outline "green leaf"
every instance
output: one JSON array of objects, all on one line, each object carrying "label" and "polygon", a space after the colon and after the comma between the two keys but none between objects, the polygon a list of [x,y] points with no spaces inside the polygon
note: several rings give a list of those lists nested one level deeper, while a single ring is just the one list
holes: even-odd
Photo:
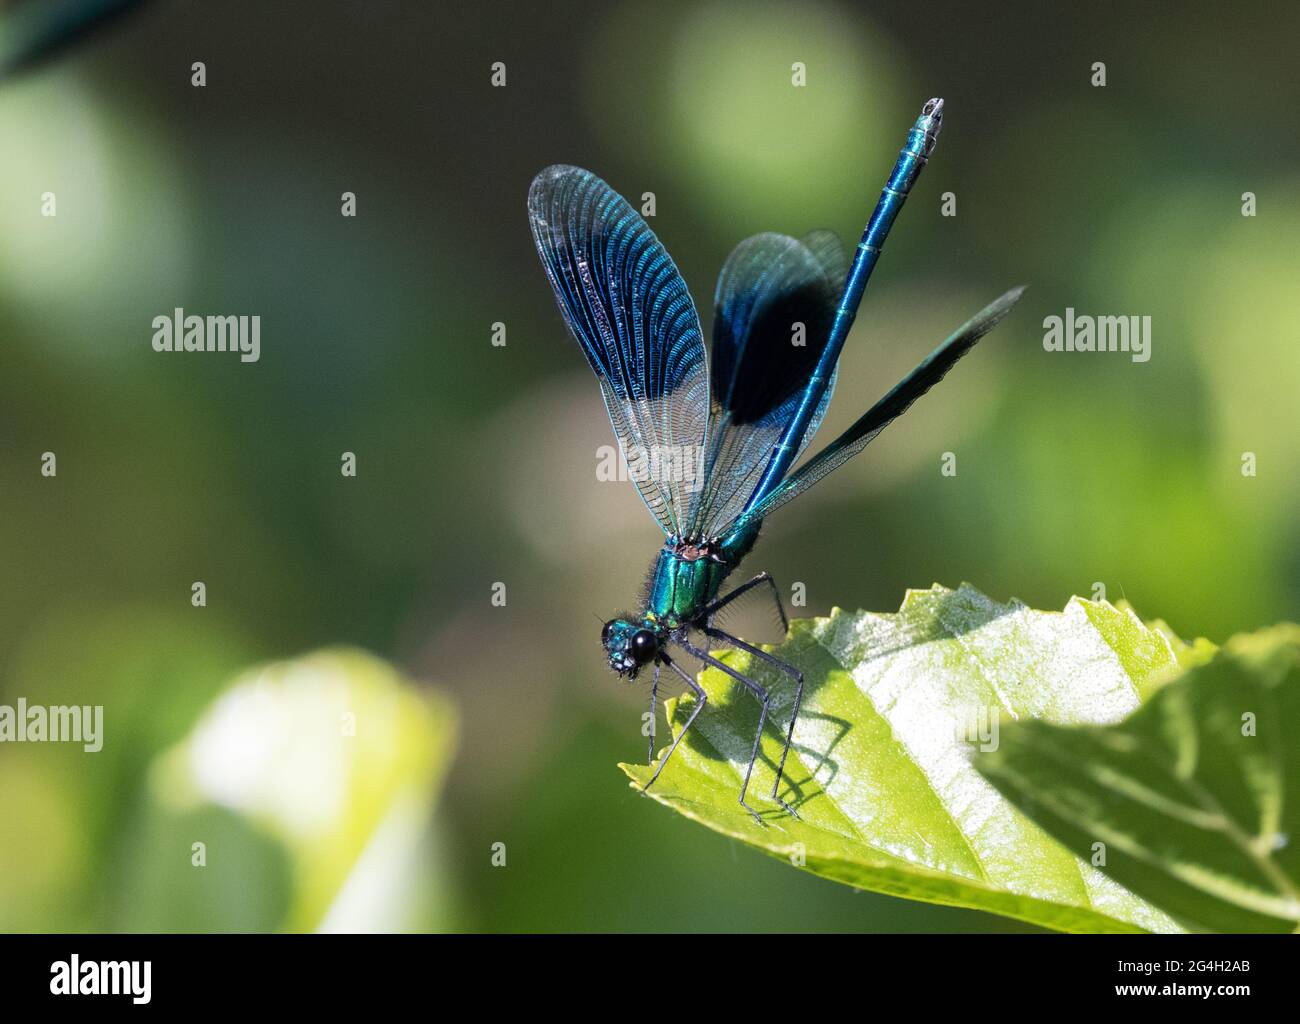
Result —
[{"label": "green leaf", "polygon": [[1231,640],[1212,661],[1192,668],[1124,722],[1108,727],[1069,728],[1031,721],[1004,729],[998,750],[976,757],[977,767],[1006,795],[1069,848],[1086,857],[1104,851],[1106,873],[1134,892],[1161,906],[1189,929],[1227,931],[1292,931],[1300,924],[1300,802],[1294,790],[1300,782],[1300,626],[1287,625]]},{"label": "green leaf", "polygon": [[[442,896],[431,888],[430,816],[454,751],[457,721],[451,699],[435,691],[416,687],[385,662],[361,651],[344,649],[316,652],[297,659],[261,666],[240,675],[207,709],[186,739],[161,755],[152,766],[150,790],[157,811],[141,830],[167,840],[151,844],[189,866],[191,842],[204,842],[203,856],[215,866],[239,856],[251,861],[257,846],[252,830],[275,841],[289,867],[289,896],[273,926],[286,931],[397,931],[437,927],[429,918]],[[213,928],[220,908],[198,902],[184,927]],[[206,812],[212,824],[205,829],[193,822]],[[220,899],[223,892],[211,884],[207,890]]]},{"label": "green leaf", "polygon": [[[766,729],[749,801],[763,810],[764,824],[757,823],[736,803],[757,720],[757,703],[716,669],[700,676],[710,702],[648,795],[694,820],[816,874],[853,886],[920,900],[984,910],[1067,931],[1178,930],[1174,921],[1059,845],[1011,805],[973,767],[969,737],[1016,719],[1039,718],[1062,724],[1113,723],[1125,717],[1194,651],[1171,634],[1146,627],[1132,612],[1075,597],[1063,612],[1036,612],[1015,601],[1001,605],[968,586],[909,592],[898,614],[833,612],[829,618],[797,621],[777,654],[803,670],[806,694],[787,768],[786,799],[797,805],[798,821],[764,798],[770,793],[793,695],[789,677],[735,650],[722,655],[729,664],[760,680],[771,692],[774,723]],[[668,703],[674,733],[682,727],[690,700]],[[654,768],[622,765],[636,788],[645,784]]]}]

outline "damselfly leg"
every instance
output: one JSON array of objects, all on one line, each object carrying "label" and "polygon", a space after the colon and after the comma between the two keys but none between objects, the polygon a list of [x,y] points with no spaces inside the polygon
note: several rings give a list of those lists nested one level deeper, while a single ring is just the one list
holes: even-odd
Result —
[{"label": "damselfly leg", "polygon": [[657,709],[657,689],[660,677],[661,663],[656,661],[654,668],[654,673],[650,692],[649,707],[649,743],[647,764],[653,764],[655,751],[655,740]]},{"label": "damselfly leg", "polygon": [[[770,694],[761,684],[736,670],[702,649],[696,647],[684,639],[675,641],[686,651],[701,661],[718,669],[742,684],[760,702],[760,713],[750,757],[738,801],[760,824],[764,824],[763,819],[745,800],[754,765],[757,759],[763,731],[768,715],[770,704]],[[788,811],[789,807],[781,801]]]},{"label": "damselfly leg", "polygon": [[[680,732],[676,736],[653,775],[643,788],[642,792],[646,791],[652,786],[664,769],[681,740],[707,703],[707,694],[697,682],[668,656],[666,652],[661,652],[659,656],[661,662],[667,665],[683,679],[694,692],[697,698],[697,703]],[[653,762],[653,748],[650,758]]]},{"label": "damselfly leg", "polygon": [[789,725],[770,797],[795,818],[799,817],[795,810],[778,794],[788,753],[792,744],[793,732],[800,710],[804,681],[802,672],[796,667],[753,645],[720,629],[706,626],[703,631],[712,638],[721,640],[789,674],[795,682],[795,693]]},{"label": "damselfly leg", "polygon": [[778,589],[774,579],[768,572],[764,571],[753,578],[737,587],[724,596],[712,602],[703,609],[699,616],[702,622],[711,624],[714,614],[754,588],[765,583],[771,586],[773,598],[780,616],[783,636],[789,632],[788,618]]}]

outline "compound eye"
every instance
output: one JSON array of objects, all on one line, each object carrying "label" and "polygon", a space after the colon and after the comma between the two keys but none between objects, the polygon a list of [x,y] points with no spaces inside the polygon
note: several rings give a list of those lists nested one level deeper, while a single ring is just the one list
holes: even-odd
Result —
[{"label": "compound eye", "polygon": [[603,643],[607,642],[610,636],[614,624],[612,620],[605,623],[602,628],[601,637]]},{"label": "compound eye", "polygon": [[646,630],[639,630],[633,635],[630,647],[633,658],[639,664],[646,664],[654,657],[658,649],[658,640],[653,632]]}]

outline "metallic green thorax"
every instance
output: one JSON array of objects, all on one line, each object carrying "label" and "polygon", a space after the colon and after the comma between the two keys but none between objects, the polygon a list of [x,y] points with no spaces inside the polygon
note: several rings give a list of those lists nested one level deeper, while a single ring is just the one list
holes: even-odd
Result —
[{"label": "metallic green thorax", "polygon": [[697,544],[670,540],[660,552],[652,571],[646,598],[646,619],[665,629],[674,629],[692,618],[717,595],[725,579],[752,547],[759,529],[755,526],[729,536],[725,543]]}]

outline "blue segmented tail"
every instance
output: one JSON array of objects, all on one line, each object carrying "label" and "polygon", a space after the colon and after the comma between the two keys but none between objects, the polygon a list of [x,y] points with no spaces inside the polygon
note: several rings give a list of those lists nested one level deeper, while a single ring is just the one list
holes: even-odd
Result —
[{"label": "blue segmented tail", "polygon": [[906,141],[867,225],[856,251],[831,328],[829,338],[801,400],[799,408],[773,449],[765,470],[741,513],[751,512],[782,480],[799,452],[803,436],[815,414],[834,371],[870,278],[892,226],[935,146],[942,121],[943,99],[933,98],[926,102]]}]

